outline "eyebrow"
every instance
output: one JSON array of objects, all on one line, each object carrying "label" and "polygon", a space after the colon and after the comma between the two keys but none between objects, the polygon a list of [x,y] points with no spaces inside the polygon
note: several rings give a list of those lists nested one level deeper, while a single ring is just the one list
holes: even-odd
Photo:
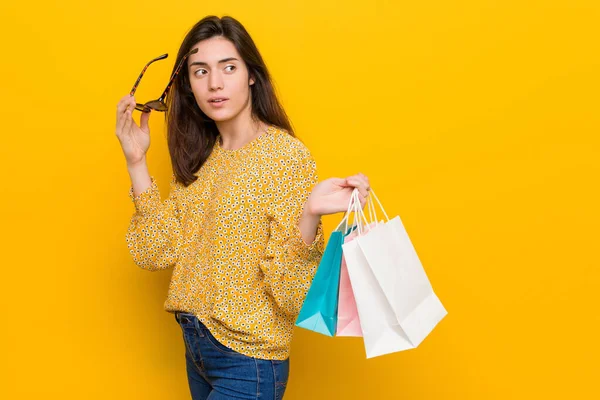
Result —
[{"label": "eyebrow", "polygon": [[[234,57],[230,57],[218,61],[218,65],[219,64],[231,61],[240,61],[236,58]],[[206,62],[200,61],[195,61],[191,63],[190,63],[189,67],[191,67],[195,65],[205,66],[209,66],[208,65]]]}]

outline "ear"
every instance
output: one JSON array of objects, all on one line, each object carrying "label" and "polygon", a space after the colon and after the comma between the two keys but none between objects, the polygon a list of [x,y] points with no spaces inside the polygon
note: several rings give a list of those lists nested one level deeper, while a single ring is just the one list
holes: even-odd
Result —
[{"label": "ear", "polygon": [[250,77],[249,82],[249,84],[250,86],[254,84],[255,82],[255,81],[253,77]]}]

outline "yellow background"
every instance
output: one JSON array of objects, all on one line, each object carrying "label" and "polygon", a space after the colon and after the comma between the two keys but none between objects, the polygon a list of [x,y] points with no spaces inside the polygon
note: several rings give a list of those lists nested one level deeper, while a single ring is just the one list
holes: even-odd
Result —
[{"label": "yellow background", "polygon": [[[599,399],[599,210],[600,3],[594,0],[315,1],[153,1],[3,2],[0,8],[2,94],[1,121],[2,305],[0,399],[187,399],[182,337],[173,317],[162,310],[171,271],[149,273],[134,266],[123,238],[134,208],[128,197],[129,179],[121,150],[114,133],[116,103],[129,89],[146,61],[168,51],[171,57],[151,67],[137,92],[138,100],[155,99],[165,86],[178,47],[188,29],[206,14],[232,15],[246,26],[264,57],[297,132],[316,157],[320,179],[364,172],[390,215],[401,215],[434,287],[450,313],[418,349],[366,360],[361,339],[327,337],[298,329],[293,343],[288,399]],[[171,172],[162,116],[153,115],[149,164],[164,197]],[[327,233],[339,222],[340,215],[325,217]]]}]

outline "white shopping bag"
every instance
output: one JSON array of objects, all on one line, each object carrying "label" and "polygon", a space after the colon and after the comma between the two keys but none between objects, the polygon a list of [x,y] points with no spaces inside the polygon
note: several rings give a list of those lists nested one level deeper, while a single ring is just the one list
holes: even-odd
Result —
[{"label": "white shopping bag", "polygon": [[[390,220],[379,202],[388,222],[376,222],[376,227],[368,229],[369,223],[365,218],[358,201],[354,216],[358,218],[359,235],[353,240],[342,245],[343,251],[356,301],[363,334],[367,358],[409,349],[417,347],[447,313],[433,290],[417,255],[399,217]],[[369,196],[369,211],[375,209]],[[361,219],[365,221],[366,232],[361,227]],[[371,195],[379,201],[372,190]]]}]

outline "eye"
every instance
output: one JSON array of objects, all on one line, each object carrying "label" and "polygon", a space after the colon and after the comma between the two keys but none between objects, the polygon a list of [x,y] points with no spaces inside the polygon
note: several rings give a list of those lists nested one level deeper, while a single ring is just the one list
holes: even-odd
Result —
[{"label": "eye", "polygon": [[202,71],[206,71],[203,69],[199,69],[195,71],[194,74],[194,75],[198,75],[198,72]]},{"label": "eye", "polygon": [[233,65],[230,65],[226,67],[226,69],[229,68],[233,68],[233,69],[237,68]]}]

